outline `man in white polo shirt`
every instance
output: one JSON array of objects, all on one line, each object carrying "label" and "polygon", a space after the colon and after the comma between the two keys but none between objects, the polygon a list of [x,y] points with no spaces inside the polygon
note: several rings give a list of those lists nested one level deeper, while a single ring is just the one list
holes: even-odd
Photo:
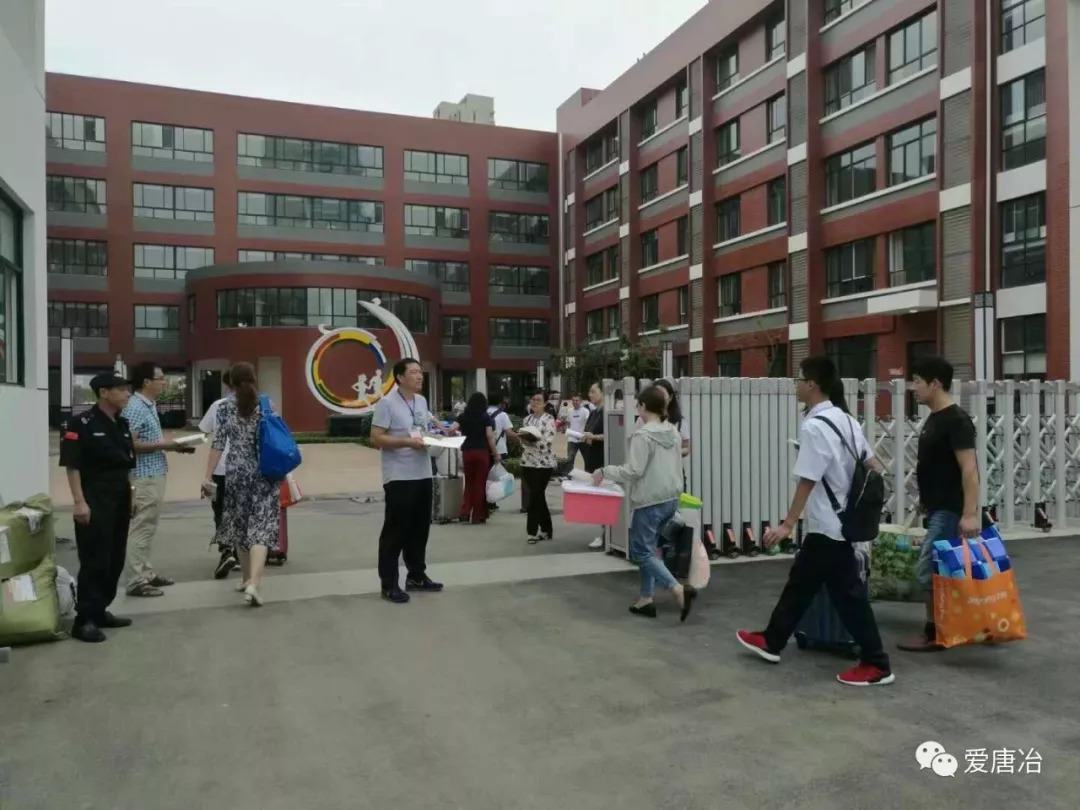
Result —
[{"label": "man in white polo shirt", "polygon": [[804,508],[808,533],[790,569],[788,581],[764,631],[739,630],[736,637],[742,645],[773,664],[779,662],[781,652],[823,584],[840,619],[861,650],[858,665],[836,676],[842,684],[856,686],[885,685],[894,681],[852,543],[844,539],[839,516],[830,501],[827,486],[840,503],[846,503],[856,463],[864,463],[880,471],[858,422],[847,413],[841,379],[833,362],[825,357],[810,357],[801,362],[801,376],[796,383],[796,396],[808,408],[800,431],[799,452],[793,473],[799,481],[786,518],[779,526],[770,528],[763,539],[765,546],[772,546],[790,536]]},{"label": "man in white polo shirt", "polygon": [[574,469],[576,458],[581,440],[581,435],[585,430],[585,426],[591,412],[590,406],[584,402],[579,394],[575,394],[571,401],[571,405],[568,415],[568,431],[572,431],[579,438],[571,439],[568,433],[567,445],[568,451],[567,468],[570,470]]},{"label": "man in white polo shirt", "polygon": [[[211,505],[214,519],[215,533],[220,524],[225,497],[225,474],[229,448],[227,443],[212,476],[215,487]],[[226,370],[221,377],[222,385],[227,394],[210,405],[199,424],[199,430],[211,437],[217,430],[217,415],[220,405],[233,397],[230,384],[229,372]],[[225,579],[238,565],[236,550],[230,545],[223,545],[219,543],[220,558],[213,575],[215,579]]]}]

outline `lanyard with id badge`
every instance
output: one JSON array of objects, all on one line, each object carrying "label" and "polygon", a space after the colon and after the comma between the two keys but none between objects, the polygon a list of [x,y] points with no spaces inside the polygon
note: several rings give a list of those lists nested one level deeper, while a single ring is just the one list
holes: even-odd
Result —
[{"label": "lanyard with id badge", "polygon": [[422,438],[422,429],[427,428],[427,415],[424,409],[417,410],[414,404],[409,402],[398,389],[398,394],[409,409],[411,416],[411,426],[409,432],[410,438],[415,439]]}]

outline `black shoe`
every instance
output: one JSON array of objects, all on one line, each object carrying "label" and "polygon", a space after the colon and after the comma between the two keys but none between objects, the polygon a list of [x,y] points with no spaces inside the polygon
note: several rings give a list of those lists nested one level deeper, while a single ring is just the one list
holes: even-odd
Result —
[{"label": "black shoe", "polygon": [[107,628],[121,628],[131,626],[133,621],[129,618],[123,617],[117,617],[110,612],[106,611],[102,620],[98,623],[100,627]]},{"label": "black shoe", "polygon": [[222,553],[213,575],[214,579],[219,580],[227,578],[229,574],[237,564],[237,559],[231,549],[226,549]]},{"label": "black shoe", "polygon": [[389,589],[382,589],[381,594],[383,599],[398,604],[403,604],[410,601],[410,595],[396,586]]},{"label": "black shoe", "polygon": [[698,591],[691,586],[687,585],[684,588],[684,596],[682,609],[680,615],[680,621],[685,622],[691,610],[693,603],[698,596]]},{"label": "black shoe", "polygon": [[71,635],[72,637],[88,643],[98,643],[106,641],[107,637],[97,625],[91,621],[76,622],[72,628]]},{"label": "black shoe", "polygon": [[432,581],[428,576],[424,576],[417,578],[410,577],[406,579],[406,591],[441,592],[445,586],[441,583]]},{"label": "black shoe", "polygon": [[644,616],[650,618],[657,618],[657,611],[655,603],[649,603],[643,606],[631,605],[629,610],[632,614]]}]

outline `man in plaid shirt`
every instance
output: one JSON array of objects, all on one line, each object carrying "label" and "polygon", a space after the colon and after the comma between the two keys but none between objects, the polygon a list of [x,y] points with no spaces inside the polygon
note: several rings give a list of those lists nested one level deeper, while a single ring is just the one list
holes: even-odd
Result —
[{"label": "man in plaid shirt", "polygon": [[194,448],[187,448],[175,442],[165,441],[155,401],[165,389],[165,377],[163,371],[152,362],[144,362],[133,366],[131,378],[134,393],[122,414],[129,424],[136,453],[136,469],[132,472],[133,494],[133,511],[127,551],[128,582],[126,587],[128,596],[155,597],[164,595],[160,587],[172,585],[174,581],[155,573],[150,562],[150,551],[165,495],[166,477],[168,467],[165,452],[194,452]]}]

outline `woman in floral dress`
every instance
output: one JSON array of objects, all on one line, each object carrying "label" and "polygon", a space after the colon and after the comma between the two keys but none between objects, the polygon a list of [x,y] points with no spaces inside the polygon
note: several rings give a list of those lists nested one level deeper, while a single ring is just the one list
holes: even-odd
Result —
[{"label": "woman in floral dress", "polygon": [[229,370],[235,397],[219,405],[217,425],[207,466],[206,483],[212,482],[211,476],[225,447],[229,446],[225,472],[226,486],[222,518],[215,540],[218,544],[238,548],[244,579],[236,589],[244,593],[245,601],[254,608],[262,604],[259,588],[269,549],[278,541],[280,514],[280,482],[267,479],[260,473],[258,443],[259,427],[262,417],[254,368],[250,363],[238,363]]},{"label": "woman in floral dress", "polygon": [[518,434],[523,443],[523,452],[521,460],[522,477],[527,485],[529,495],[527,509],[527,543],[532,544],[553,538],[552,518],[547,503],[546,490],[557,463],[553,447],[555,435],[555,421],[545,410],[545,397],[543,391],[537,391],[530,400],[529,413],[524,420],[522,429]]}]

